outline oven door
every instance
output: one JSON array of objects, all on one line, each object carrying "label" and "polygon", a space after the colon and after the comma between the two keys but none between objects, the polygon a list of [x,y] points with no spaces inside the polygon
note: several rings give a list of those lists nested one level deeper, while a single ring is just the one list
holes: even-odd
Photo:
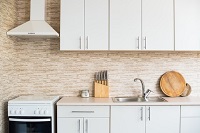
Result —
[{"label": "oven door", "polygon": [[51,123],[51,118],[32,117],[30,118],[23,117],[19,117],[17,118],[9,118],[9,133],[52,133],[51,128],[52,130]]}]

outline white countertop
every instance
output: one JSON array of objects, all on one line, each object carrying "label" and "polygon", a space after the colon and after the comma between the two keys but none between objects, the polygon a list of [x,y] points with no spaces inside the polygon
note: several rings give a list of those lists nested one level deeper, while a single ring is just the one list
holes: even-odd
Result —
[{"label": "white countertop", "polygon": [[113,103],[112,98],[96,98],[92,97],[88,98],[74,97],[64,97],[60,99],[57,103],[58,106],[71,105],[84,105],[82,106],[91,105],[100,105],[98,106],[107,105],[148,105],[146,106],[151,105],[173,105],[200,105],[200,97],[189,96],[187,97],[178,97],[174,98],[166,97],[162,97],[168,102],[114,102]]}]

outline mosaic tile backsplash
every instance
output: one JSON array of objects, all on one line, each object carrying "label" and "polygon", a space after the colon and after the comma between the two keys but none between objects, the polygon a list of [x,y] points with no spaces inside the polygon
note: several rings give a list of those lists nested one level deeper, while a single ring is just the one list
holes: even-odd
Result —
[{"label": "mosaic tile backsplash", "polygon": [[[1,76],[0,81],[0,133],[7,133],[8,129],[7,110],[7,104],[8,100],[20,95],[35,94],[70,96],[79,96],[79,90],[88,89],[90,90],[90,95],[93,96],[93,81],[95,72],[103,70],[108,70],[109,75],[110,97],[117,96],[126,96],[141,95],[141,84],[138,82],[133,82],[136,77],[143,79],[146,89],[151,89],[155,93],[151,95],[162,96],[164,94],[160,91],[159,84],[160,76],[167,71],[174,70],[180,72],[185,78],[187,83],[191,84],[192,90],[191,95],[200,96],[200,52],[130,52],[77,52],[59,51],[59,39],[22,39],[14,37],[10,37],[6,36],[6,32],[16,26],[29,20],[30,4],[30,0],[1,0],[0,9],[0,71]],[[59,14],[60,0],[47,0],[47,21],[58,33],[60,28],[59,24],[60,20]]]}]

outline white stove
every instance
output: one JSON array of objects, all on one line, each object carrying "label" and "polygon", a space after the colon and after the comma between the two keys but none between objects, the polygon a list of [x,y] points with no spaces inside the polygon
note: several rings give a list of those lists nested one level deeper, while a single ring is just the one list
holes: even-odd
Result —
[{"label": "white stove", "polygon": [[56,107],[55,103],[59,100],[59,96],[39,96],[32,95],[28,96],[21,96],[9,101],[8,104],[9,127],[9,132],[12,133],[22,133],[20,132],[27,133],[55,133],[55,124],[56,114],[55,109],[56,111]]},{"label": "white stove", "polygon": [[23,104],[27,104],[25,103],[30,104],[52,104],[59,99],[59,96],[50,96],[34,95],[30,95],[26,96],[21,96],[9,101],[8,103],[13,104],[21,104],[19,103]]}]

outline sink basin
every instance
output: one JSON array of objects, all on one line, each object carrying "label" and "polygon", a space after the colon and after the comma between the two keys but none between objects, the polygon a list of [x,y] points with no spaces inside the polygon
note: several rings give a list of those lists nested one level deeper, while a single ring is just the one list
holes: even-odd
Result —
[{"label": "sink basin", "polygon": [[149,97],[147,98],[148,100],[143,99],[145,98],[139,97],[114,97],[113,100],[113,102],[168,102],[166,100],[160,97]]}]

